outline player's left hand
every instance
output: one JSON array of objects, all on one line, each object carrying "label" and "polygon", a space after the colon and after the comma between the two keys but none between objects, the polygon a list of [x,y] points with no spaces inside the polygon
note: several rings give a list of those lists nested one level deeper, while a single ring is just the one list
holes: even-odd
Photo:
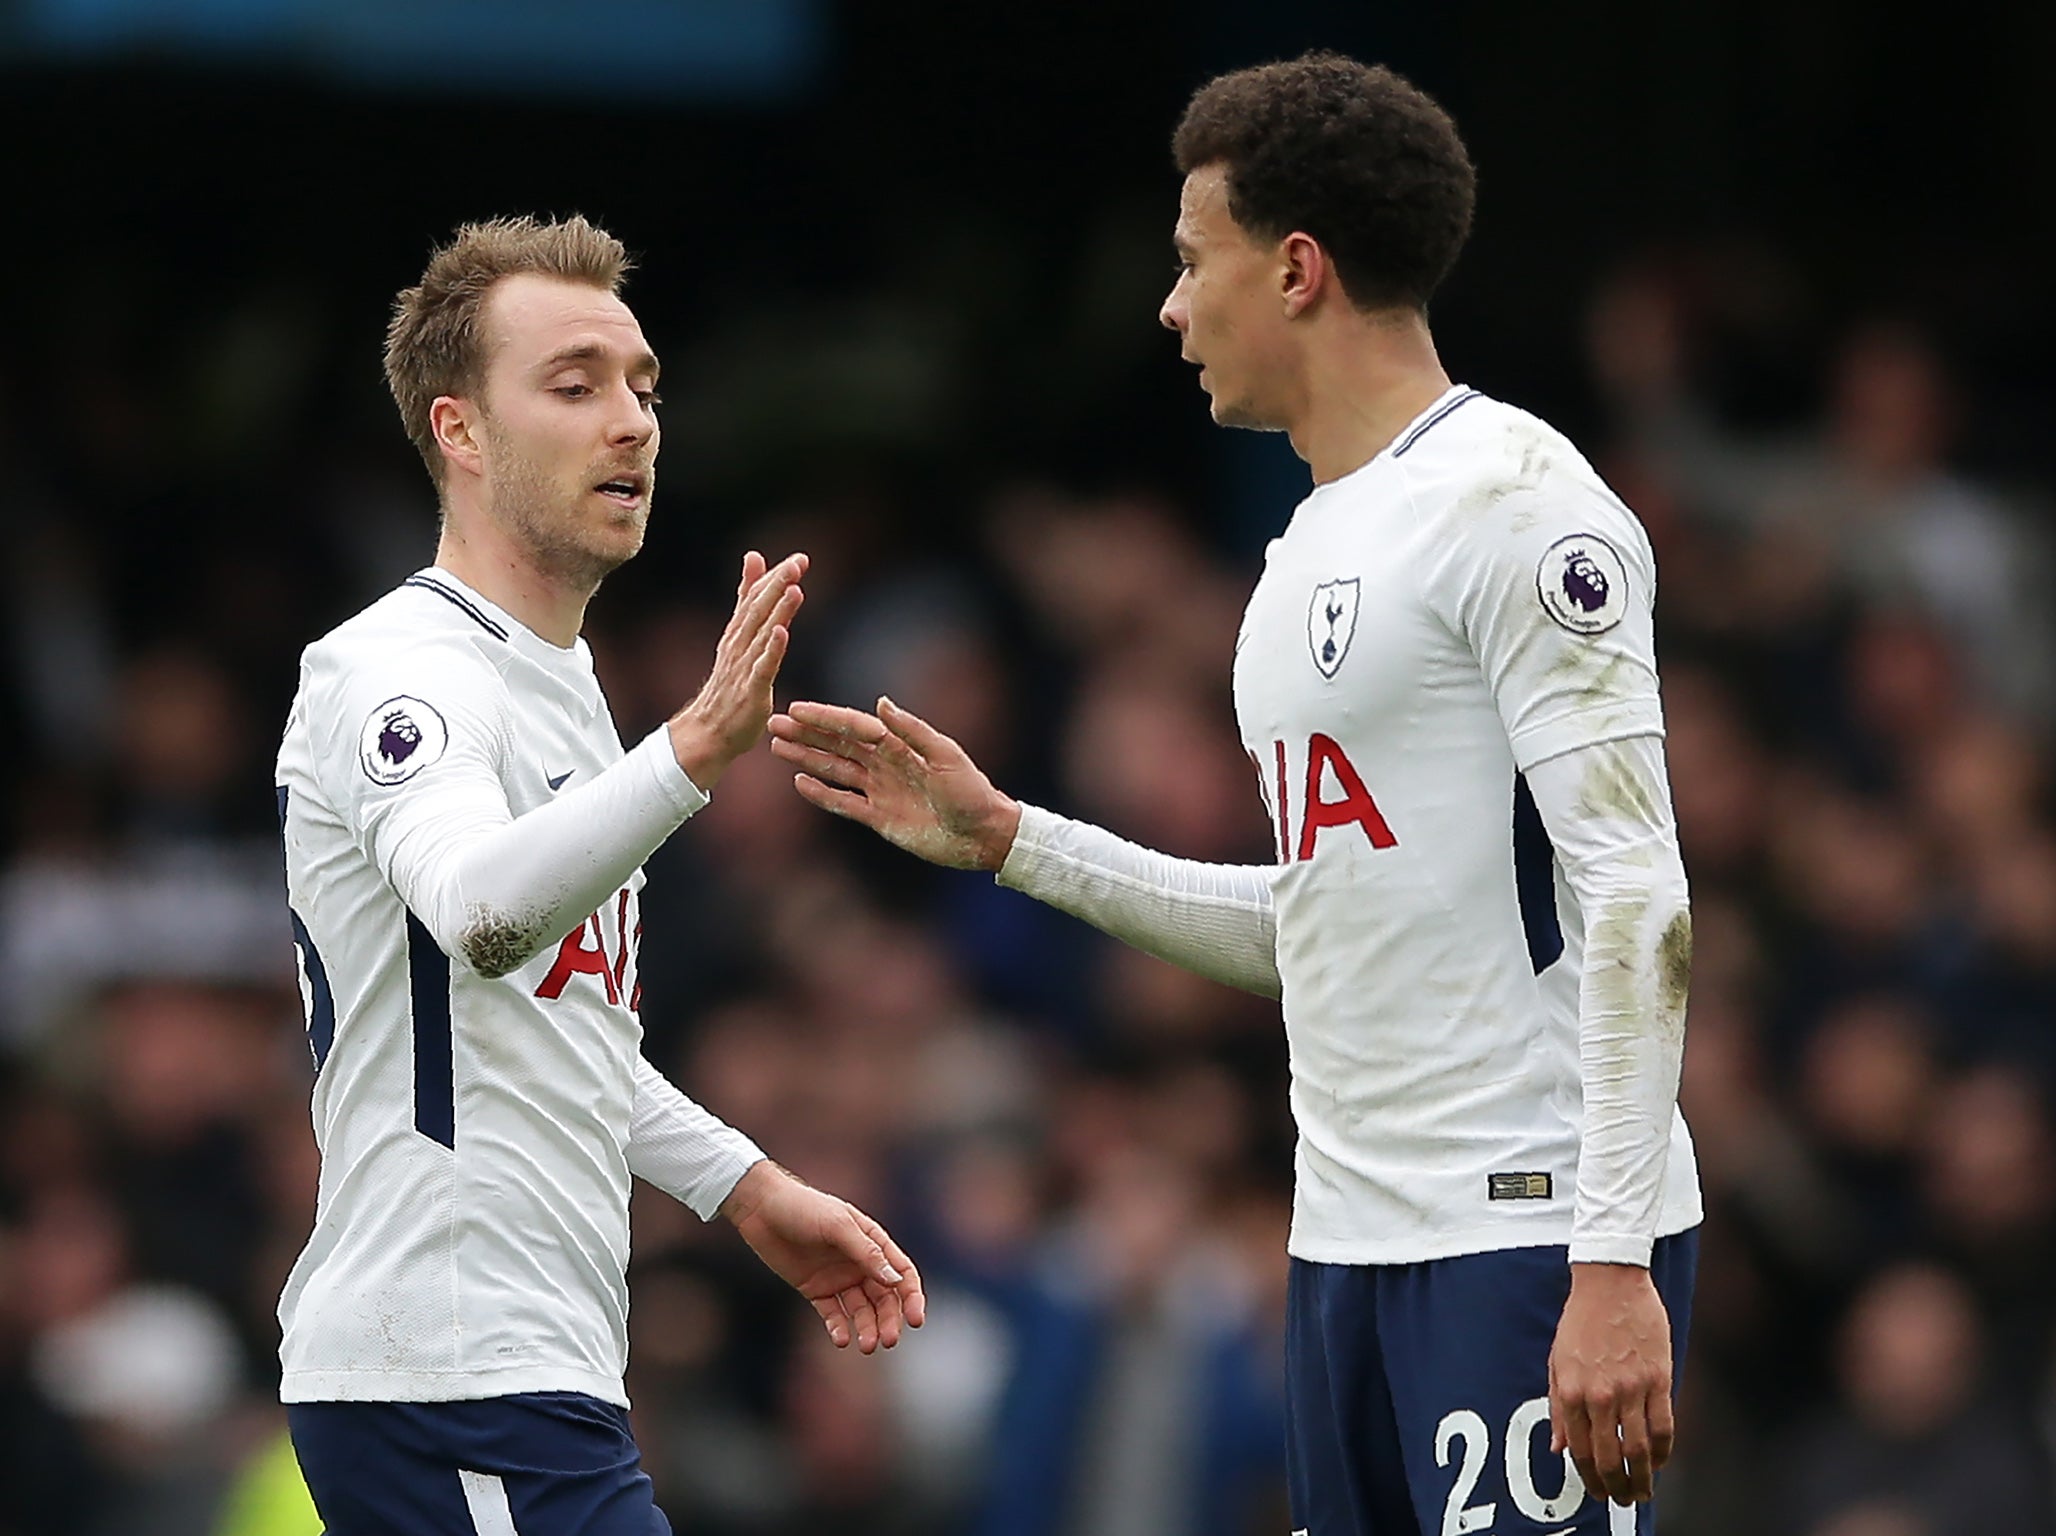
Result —
[{"label": "player's left hand", "polygon": [[813,1305],[837,1349],[855,1342],[861,1354],[897,1345],[904,1325],[919,1328],[925,1319],[925,1298],[917,1269],[880,1224],[849,1203],[810,1186],[767,1158],[750,1168],[720,1208],[760,1259]]},{"label": "player's left hand", "polygon": [[1572,1286],[1548,1362],[1553,1452],[1568,1450],[1590,1495],[1624,1505],[1648,1501],[1653,1495],[1655,1473],[1668,1461],[1676,1438],[1672,1405],[1673,1360],[1669,1319],[1647,1269],[1625,1264],[1573,1263]]}]

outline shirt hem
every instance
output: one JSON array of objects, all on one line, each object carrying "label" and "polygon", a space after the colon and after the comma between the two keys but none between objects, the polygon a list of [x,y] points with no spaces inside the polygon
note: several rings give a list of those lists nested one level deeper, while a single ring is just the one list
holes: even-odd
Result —
[{"label": "shirt hem", "polygon": [[321,1402],[458,1402],[538,1392],[577,1392],[626,1409],[630,1403],[621,1377],[568,1367],[527,1365],[499,1371],[287,1371],[281,1382],[278,1399],[285,1404]]},{"label": "shirt hem", "polygon": [[[1497,1224],[1458,1232],[1425,1234],[1412,1240],[1330,1238],[1294,1233],[1287,1245],[1288,1256],[1307,1262],[1344,1265],[1388,1265],[1411,1264],[1513,1249],[1569,1245],[1573,1235],[1566,1220],[1542,1225]],[[1698,1225],[1702,1217],[1696,1211],[1668,1213],[1652,1233],[1652,1239],[1675,1235]]]}]

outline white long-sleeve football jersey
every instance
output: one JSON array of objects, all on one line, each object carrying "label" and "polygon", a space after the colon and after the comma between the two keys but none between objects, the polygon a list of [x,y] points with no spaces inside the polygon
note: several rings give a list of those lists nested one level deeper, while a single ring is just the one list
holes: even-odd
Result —
[{"label": "white long-sleeve football jersey", "polygon": [[1291,1253],[1321,1263],[1408,1263],[1520,1246],[1568,1243],[1571,1259],[1647,1264],[1653,1241],[1700,1220],[1696,1162],[1676,1100],[1690,954],[1688,902],[1665,771],[1653,638],[1654,561],[1641,527],[1567,440],[1531,416],[1466,389],[1449,390],[1367,465],[1311,492],[1269,551],[1237,641],[1234,683],[1237,717],[1276,832],[1278,864],[1239,867],[1175,859],[1029,805],[998,878],[1157,955],[1247,990],[1283,998],[1298,1143]]},{"label": "white long-sleeve football jersey", "polygon": [[642,862],[705,798],[681,771],[663,729],[624,754],[584,644],[554,647],[446,572],[430,567],[308,647],[276,768],[287,885],[315,1073],[312,1108],[322,1162],[315,1227],[281,1297],[283,1400],[447,1401],[562,1389],[624,1404],[630,1175],[646,1177],[709,1218],[760,1152],[684,1096],[642,1058],[636,959]]},{"label": "white long-sleeve football jersey", "polygon": [[[1567,440],[1527,412],[1456,387],[1362,468],[1313,490],[1269,549],[1239,637],[1233,686],[1241,734],[1264,783],[1281,859],[1271,882],[1298,1141],[1293,1253],[1324,1262],[1408,1262],[1525,1244],[1570,1242],[1574,1258],[1647,1263],[1650,1239],[1695,1225],[1701,1212],[1691,1141],[1675,1103],[1691,936],[1660,754],[1662,726],[1653,636],[1654,562],[1644,530]],[[1575,838],[1603,844],[1612,820],[1648,829],[1640,862],[1663,879],[1617,910],[1608,890],[1588,884]],[[1526,892],[1517,856],[1518,774],[1536,775],[1576,754],[1591,781],[1551,795],[1555,858],[1538,835]],[[1643,759],[1582,749],[1643,740]]]}]

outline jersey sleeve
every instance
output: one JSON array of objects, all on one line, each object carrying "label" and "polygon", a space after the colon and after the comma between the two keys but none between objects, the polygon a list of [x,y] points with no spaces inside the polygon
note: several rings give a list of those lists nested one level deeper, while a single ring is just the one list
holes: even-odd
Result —
[{"label": "jersey sleeve", "polygon": [[631,1172],[687,1205],[703,1220],[711,1220],[741,1177],[765,1155],[751,1140],[685,1095],[644,1058],[638,1055],[635,1068],[635,1092],[627,1156]]},{"label": "jersey sleeve", "polygon": [[460,645],[431,643],[346,658],[310,649],[305,688],[321,786],[369,859],[450,956],[488,977],[503,976],[558,942],[629,878],[676,827],[707,801],[678,764],[663,726],[590,782],[516,818],[505,791],[513,709],[506,684],[486,659]]},{"label": "jersey sleeve", "polygon": [[438,875],[457,861],[462,850],[513,821],[504,786],[513,712],[505,683],[486,658],[461,642],[417,641],[362,650],[317,645],[306,653],[304,686],[318,782],[366,855],[412,910],[430,924]]},{"label": "jersey sleeve", "polygon": [[1597,482],[1562,470],[1468,492],[1425,523],[1420,585],[1428,605],[1474,654],[1503,722],[1516,764],[1521,770],[1576,747],[1663,732],[1654,650],[1654,557],[1635,516]]},{"label": "jersey sleeve", "polygon": [[1276,960],[1276,924],[1268,867],[1212,864],[1178,858],[1141,847],[1113,833],[1024,803],[1018,833],[996,880],[1073,915],[1140,950],[1212,980],[1275,999],[1282,991]]},{"label": "jersey sleeve", "polygon": [[1537,765],[1528,782],[1581,916],[1584,939],[1578,1023],[1582,1120],[1571,1260],[1647,1265],[1661,1208],[1683,1058],[1692,945],[1688,885],[1677,841],[1661,742],[1648,735],[1576,748]]}]

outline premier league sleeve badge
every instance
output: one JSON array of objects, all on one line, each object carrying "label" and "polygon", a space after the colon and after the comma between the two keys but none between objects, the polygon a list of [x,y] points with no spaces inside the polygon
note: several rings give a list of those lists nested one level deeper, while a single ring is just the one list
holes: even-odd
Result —
[{"label": "premier league sleeve badge", "polygon": [[442,757],[448,741],[447,726],[439,711],[419,698],[402,695],[388,700],[372,711],[360,732],[359,757],[362,769],[373,782],[388,787],[403,783]]},{"label": "premier league sleeve badge", "polygon": [[1579,534],[1556,540],[1542,555],[1535,579],[1540,602],[1556,624],[1581,635],[1596,635],[1617,626],[1627,611],[1628,579],[1624,560],[1609,542],[1594,534]]}]

